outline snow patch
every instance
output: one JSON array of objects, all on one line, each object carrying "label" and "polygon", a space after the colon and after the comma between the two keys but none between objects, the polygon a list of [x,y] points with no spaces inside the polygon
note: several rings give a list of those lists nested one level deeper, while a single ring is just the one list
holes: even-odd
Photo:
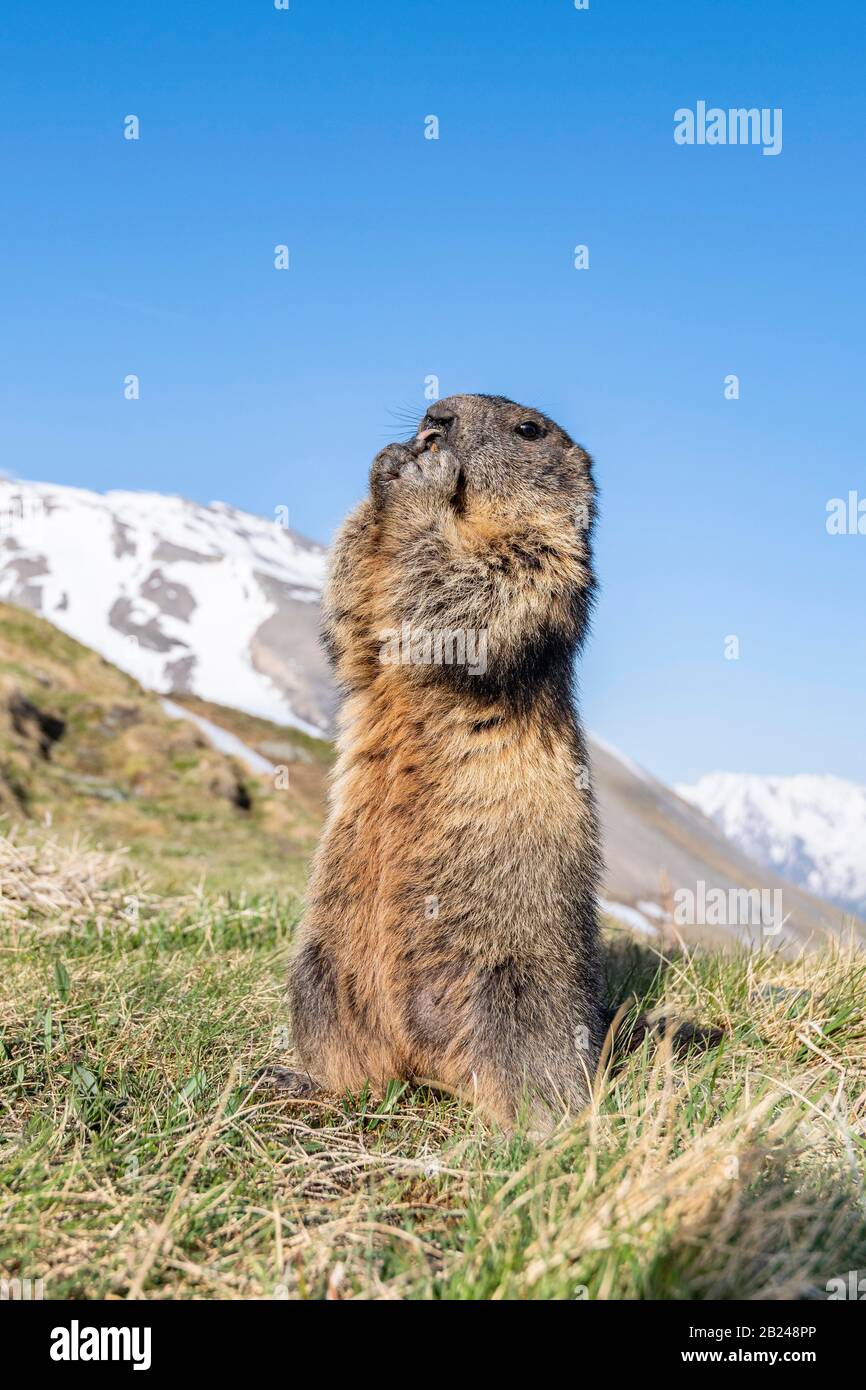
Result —
[{"label": "snow patch", "polygon": [[644,914],[635,908],[626,905],[600,898],[599,905],[604,913],[613,919],[644,935],[656,937],[657,931]]},{"label": "snow patch", "polygon": [[204,735],[215,749],[237,759],[252,773],[262,775],[270,775],[276,770],[273,764],[231,732],[203,717],[168,699],[162,698],[161,703],[164,712],[174,719],[185,719],[194,724]]},{"label": "snow patch", "polygon": [[758,862],[800,886],[861,915],[866,911],[866,788],[831,775],[807,774],[783,777],[713,772],[701,778],[695,785],[676,785],[675,791],[713,820],[727,837]]},{"label": "snow patch", "polygon": [[659,905],[654,902],[640,899],[637,903],[637,908],[646,915],[655,919],[661,920],[665,920],[667,916],[664,910]]}]

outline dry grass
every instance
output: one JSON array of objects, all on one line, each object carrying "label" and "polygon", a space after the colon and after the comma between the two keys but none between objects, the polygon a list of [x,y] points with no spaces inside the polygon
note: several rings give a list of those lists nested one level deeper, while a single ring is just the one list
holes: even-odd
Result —
[{"label": "dry grass", "polygon": [[28,938],[102,928],[150,901],[143,877],[130,867],[125,851],[89,848],[75,838],[70,845],[50,837],[29,835],[14,828],[10,835],[0,834],[0,918],[8,931],[15,923],[26,925]]},{"label": "dry grass", "polygon": [[286,1058],[283,982],[298,900],[197,897],[148,905],[130,921],[122,857],[8,842],[0,848],[3,922],[0,926],[0,1274],[44,1279],[48,1296],[187,1298],[786,1298],[822,1295],[829,1278],[866,1265],[866,1023],[863,955],[841,948],[792,961],[765,954],[654,956],[646,947],[615,939],[609,955],[611,996],[725,1028],[722,1048],[679,1058],[647,1039],[635,1052],[614,1049],[589,1110],[541,1146],[491,1134],[475,1114],[453,1101],[395,1084],[383,1102],[363,1095],[310,1104],[273,1097],[255,1077],[260,1065]]}]

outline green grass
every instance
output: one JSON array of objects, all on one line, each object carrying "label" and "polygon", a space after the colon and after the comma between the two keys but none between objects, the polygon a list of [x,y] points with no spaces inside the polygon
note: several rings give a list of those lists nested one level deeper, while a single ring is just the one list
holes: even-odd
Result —
[{"label": "green grass", "polygon": [[[828,1279],[866,1265],[863,1180],[866,1157],[866,964],[842,949],[790,962],[768,955],[683,955],[664,961],[619,937],[609,949],[610,997],[623,1001],[635,990],[643,1007],[724,1027],[723,1047],[678,1058],[654,1040],[616,1053],[599,1081],[593,1107],[542,1145],[495,1134],[471,1111],[450,1099],[395,1083],[383,1100],[361,1094],[302,1104],[273,1095],[255,1077],[261,1065],[290,1059],[283,994],[288,955],[300,903],[295,894],[153,897],[138,888],[123,861],[88,862],[86,896],[49,910],[20,901],[0,929],[0,1275],[44,1278],[47,1297],[411,1298],[784,1298],[823,1294]],[[86,905],[101,875],[106,885],[92,913]]]}]

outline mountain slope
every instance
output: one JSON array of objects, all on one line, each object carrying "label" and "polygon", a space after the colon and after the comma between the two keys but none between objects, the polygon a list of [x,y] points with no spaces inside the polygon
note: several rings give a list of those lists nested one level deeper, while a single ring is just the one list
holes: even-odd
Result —
[{"label": "mountain slope", "polygon": [[175,497],[133,492],[96,493],[55,485],[0,481],[0,598],[39,613],[151,689],[169,694],[190,693],[316,732],[329,728],[335,702],[318,639],[318,604],[324,576],[325,550],[282,526],[217,503],[206,507]]},{"label": "mountain slope", "polygon": [[205,878],[211,888],[301,888],[321,820],[323,772],[328,747],[291,728],[282,730],[279,762],[285,775],[278,779],[252,775],[238,756],[228,756],[194,723],[167,715],[158,696],[142,689],[137,682],[36,615],[0,604],[0,816],[4,825],[40,831],[49,825],[69,842],[83,832],[86,840],[114,849],[124,846],[162,892],[188,892]]},{"label": "mountain slope", "polygon": [[[590,752],[603,835],[606,898],[642,912],[648,930],[655,926],[665,935],[671,923],[677,924],[677,909],[683,894],[694,895],[697,920],[676,926],[684,939],[720,942],[763,939],[760,927],[752,920],[743,920],[743,893],[779,894],[778,901],[785,926],[767,942],[776,945],[822,939],[827,933],[842,934],[854,920],[848,912],[785,880],[778,870],[760,864],[727,838],[701,811],[596,736],[590,738]],[[701,921],[700,905],[712,892],[724,894],[728,920],[712,920],[716,914],[708,910]],[[862,922],[853,924],[862,935],[866,930]]]},{"label": "mountain slope", "polygon": [[716,773],[703,776],[696,785],[677,787],[678,793],[708,816],[729,839],[753,859],[803,887],[862,916],[866,914],[866,788],[832,776],[804,775],[785,777]]}]

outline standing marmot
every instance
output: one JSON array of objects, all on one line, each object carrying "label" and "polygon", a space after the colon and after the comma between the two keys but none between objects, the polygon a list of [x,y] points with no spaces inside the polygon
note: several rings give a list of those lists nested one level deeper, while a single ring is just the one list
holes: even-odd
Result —
[{"label": "standing marmot", "polygon": [[595,893],[599,862],[597,829],[584,741],[572,703],[572,660],[584,637],[593,590],[590,541],[595,495],[589,456],[552,421],[503,397],[465,394],[432,405],[411,444],[387,446],[372,462],[370,495],[348,518],[336,540],[324,602],[325,637],[344,696],[330,810],[314,867],[291,977],[294,1040],[303,1072],[282,1073],[295,1091],[379,1088],[391,1077],[422,1078],[474,1100],[490,1117],[510,1127],[522,1112],[560,1115],[585,1103],[600,1047],[602,1007]]}]

